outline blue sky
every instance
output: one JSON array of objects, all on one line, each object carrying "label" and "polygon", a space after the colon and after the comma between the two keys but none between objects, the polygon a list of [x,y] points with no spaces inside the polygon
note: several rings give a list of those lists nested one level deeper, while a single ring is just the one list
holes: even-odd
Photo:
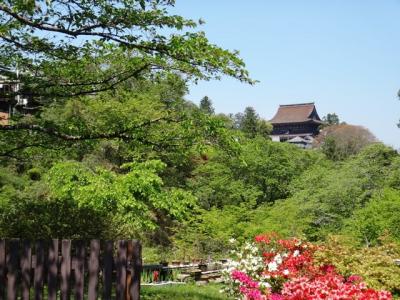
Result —
[{"label": "blue sky", "polygon": [[337,113],[341,120],[369,128],[379,140],[400,149],[400,130],[396,125],[400,118],[400,102],[396,96],[400,86],[400,0],[274,0],[250,0],[246,1],[232,0],[178,0],[172,12],[196,19],[202,18],[207,22],[200,29],[205,31],[211,41],[225,48],[239,50],[253,79],[261,81],[256,85],[250,86],[225,77],[221,81],[203,82],[190,86],[190,93],[187,98],[197,103],[205,94],[212,99],[217,112],[232,113],[243,111],[246,106],[253,106],[262,118],[271,119],[279,104],[314,102],[321,117],[331,112]]}]

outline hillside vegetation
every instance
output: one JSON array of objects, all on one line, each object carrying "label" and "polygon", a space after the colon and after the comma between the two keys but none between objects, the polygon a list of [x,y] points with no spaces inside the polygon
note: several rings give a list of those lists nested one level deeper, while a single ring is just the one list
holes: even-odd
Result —
[{"label": "hillside vegetation", "polygon": [[[289,144],[272,142],[257,126],[251,136],[243,129],[234,117],[211,114],[184,100],[185,83],[165,78],[155,83],[139,82],[129,91],[122,89],[116,93],[104,93],[95,97],[86,97],[47,107],[41,113],[39,121],[57,128],[65,128],[71,132],[112,131],[114,127],[133,128],[132,139],[91,139],[69,143],[50,141],[46,148],[26,148],[13,152],[14,158],[3,159],[0,177],[0,230],[1,236],[35,238],[65,237],[80,238],[141,238],[149,248],[154,248],[153,255],[158,252],[175,256],[189,256],[225,255],[231,238],[243,240],[263,231],[275,231],[286,236],[303,236],[312,241],[323,241],[331,234],[343,234],[351,237],[360,245],[369,246],[378,244],[380,235],[388,234],[396,240],[400,239],[399,225],[400,207],[400,156],[396,151],[380,143],[374,143],[344,160],[336,161],[328,159],[322,150],[303,150]],[[1,137],[10,140],[20,138],[15,132]],[[49,137],[39,135],[23,137],[40,141]],[[251,120],[241,117],[242,122],[260,122],[260,117]]]}]

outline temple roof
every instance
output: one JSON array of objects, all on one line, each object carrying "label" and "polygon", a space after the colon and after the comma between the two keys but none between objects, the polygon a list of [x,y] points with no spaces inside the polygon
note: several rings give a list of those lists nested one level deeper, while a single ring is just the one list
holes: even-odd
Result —
[{"label": "temple roof", "polygon": [[323,123],[319,117],[315,107],[314,103],[299,103],[301,104],[280,105],[278,110],[274,117],[269,121],[273,124],[290,123],[299,123],[310,122]]}]

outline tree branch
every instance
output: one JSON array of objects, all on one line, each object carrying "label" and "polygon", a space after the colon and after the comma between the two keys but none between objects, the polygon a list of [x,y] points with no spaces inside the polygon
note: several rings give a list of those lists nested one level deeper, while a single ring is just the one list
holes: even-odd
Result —
[{"label": "tree branch", "polygon": [[134,127],[117,132],[107,133],[99,133],[80,135],[72,135],[64,133],[53,128],[48,128],[38,125],[27,124],[5,125],[0,125],[0,131],[13,131],[24,130],[43,133],[60,139],[66,141],[78,141],[91,140],[110,139],[114,139],[118,138],[126,140],[131,140],[135,138],[132,134],[128,133],[128,130],[138,129],[162,121],[178,121],[176,120],[170,119],[167,117],[160,117],[155,119],[154,119],[141,123]]}]

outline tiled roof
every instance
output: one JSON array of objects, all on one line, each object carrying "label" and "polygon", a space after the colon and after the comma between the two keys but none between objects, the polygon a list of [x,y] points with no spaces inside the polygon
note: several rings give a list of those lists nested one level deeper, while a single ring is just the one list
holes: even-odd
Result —
[{"label": "tiled roof", "polygon": [[321,121],[316,111],[314,103],[302,103],[300,104],[280,105],[278,110],[274,117],[269,121],[273,124],[286,123],[300,123],[312,121],[321,122]]}]

